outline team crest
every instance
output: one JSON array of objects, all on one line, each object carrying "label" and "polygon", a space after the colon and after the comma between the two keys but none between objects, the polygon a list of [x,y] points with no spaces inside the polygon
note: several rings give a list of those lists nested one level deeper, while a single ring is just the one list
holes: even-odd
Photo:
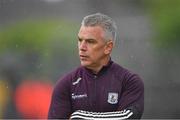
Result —
[{"label": "team crest", "polygon": [[108,93],[108,103],[113,104],[119,103],[118,102],[118,93]]}]

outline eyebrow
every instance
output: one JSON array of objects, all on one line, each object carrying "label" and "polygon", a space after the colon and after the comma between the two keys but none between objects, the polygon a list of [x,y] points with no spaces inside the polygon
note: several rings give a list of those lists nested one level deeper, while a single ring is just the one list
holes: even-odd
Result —
[{"label": "eyebrow", "polygon": [[[92,38],[89,38],[84,40],[91,40],[96,41],[96,40]],[[83,39],[78,36],[78,39],[81,40]]]}]

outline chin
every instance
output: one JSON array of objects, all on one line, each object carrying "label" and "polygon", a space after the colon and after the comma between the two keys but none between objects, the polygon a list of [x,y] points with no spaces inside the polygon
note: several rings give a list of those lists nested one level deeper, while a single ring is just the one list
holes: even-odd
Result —
[{"label": "chin", "polygon": [[85,61],[81,61],[81,66],[82,66],[86,67],[90,65],[90,63]]}]

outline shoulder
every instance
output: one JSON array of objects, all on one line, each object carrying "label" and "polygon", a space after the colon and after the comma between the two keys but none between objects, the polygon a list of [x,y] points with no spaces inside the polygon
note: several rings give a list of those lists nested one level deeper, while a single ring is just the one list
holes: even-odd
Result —
[{"label": "shoulder", "polygon": [[113,62],[110,68],[110,72],[114,73],[118,78],[122,78],[123,79],[127,78],[127,76],[130,76],[134,74],[134,73],[120,65],[114,62]]},{"label": "shoulder", "polygon": [[83,67],[79,66],[81,67],[78,67],[68,73],[67,73],[61,77],[60,78],[56,83],[56,86],[66,86],[71,85],[72,82],[81,75],[83,71]]},{"label": "shoulder", "polygon": [[114,62],[113,63],[111,67],[111,72],[112,70],[114,74],[115,72],[116,77],[117,77],[122,80],[124,85],[129,84],[127,83],[133,84],[137,84],[141,86],[143,86],[143,81],[141,77],[137,74],[130,70],[124,67],[123,67],[120,65]]}]

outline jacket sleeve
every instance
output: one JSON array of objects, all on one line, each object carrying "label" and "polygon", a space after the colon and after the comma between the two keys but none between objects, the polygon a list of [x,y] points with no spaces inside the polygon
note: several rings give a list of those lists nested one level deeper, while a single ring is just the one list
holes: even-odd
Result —
[{"label": "jacket sleeve", "polygon": [[69,79],[68,81],[69,77],[68,79],[67,77],[62,79],[57,82],[52,95],[51,102],[48,115],[48,119],[68,119],[70,116],[72,112],[71,111],[71,104],[70,93],[70,89],[69,85],[71,84],[68,83]]},{"label": "jacket sleeve", "polygon": [[118,110],[120,111],[126,109],[131,110],[129,111],[133,112],[133,115],[129,118],[136,119],[140,119],[142,116],[144,109],[144,84],[142,80],[138,75],[134,74],[126,74],[124,83],[123,84],[123,90],[121,98],[119,102],[119,106]]},{"label": "jacket sleeve", "polygon": [[133,114],[134,113],[129,110],[116,111],[112,112],[93,112],[78,110],[74,112],[73,112],[70,118],[71,119],[77,119],[92,120],[102,120],[100,119],[105,120],[122,120],[130,118]]}]

